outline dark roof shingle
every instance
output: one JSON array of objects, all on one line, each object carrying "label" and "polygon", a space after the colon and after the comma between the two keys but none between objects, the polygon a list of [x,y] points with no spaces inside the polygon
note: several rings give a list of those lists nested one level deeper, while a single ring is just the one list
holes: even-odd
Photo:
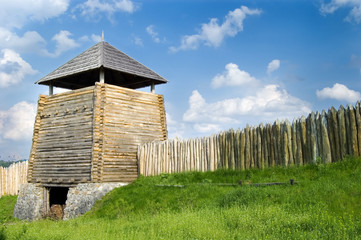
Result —
[{"label": "dark roof shingle", "polygon": [[102,67],[105,73],[105,82],[116,85],[135,89],[148,86],[152,84],[159,84],[166,83],[167,80],[137,61],[117,49],[108,43],[103,41],[101,41],[66,63],[38,81],[36,82],[37,84],[50,85],[71,89],[76,89],[93,85],[97,81],[99,81],[99,72]]}]

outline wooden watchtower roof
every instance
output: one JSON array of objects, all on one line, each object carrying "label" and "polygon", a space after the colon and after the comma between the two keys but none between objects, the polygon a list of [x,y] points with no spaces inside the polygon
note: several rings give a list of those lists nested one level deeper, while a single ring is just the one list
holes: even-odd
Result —
[{"label": "wooden watchtower roof", "polygon": [[73,90],[90,86],[92,86],[99,81],[99,77],[103,72],[106,83],[118,86],[134,89],[160,84],[166,83],[167,80],[142,64],[117,49],[108,43],[103,41],[101,41],[66,63],[35,83],[39,84],[64,88]]}]

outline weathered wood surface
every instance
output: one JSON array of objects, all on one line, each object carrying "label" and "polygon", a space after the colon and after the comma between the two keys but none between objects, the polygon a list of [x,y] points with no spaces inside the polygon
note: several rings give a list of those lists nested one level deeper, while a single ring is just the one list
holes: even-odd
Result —
[{"label": "weathered wood surface", "polygon": [[17,195],[19,190],[20,184],[23,184],[27,182],[27,180],[28,160],[23,162],[15,163],[11,165],[7,168],[0,167],[0,197],[6,195]]},{"label": "weathered wood surface", "polygon": [[[152,94],[105,84],[102,92],[103,94],[100,105],[103,110],[95,108],[98,112],[94,114],[102,115],[102,127],[97,129],[101,129],[102,133],[95,131],[93,133],[102,135],[102,151],[101,168],[98,172],[98,176],[93,176],[103,182],[127,182],[135,180],[138,176],[137,155],[138,145],[155,140],[163,140],[167,139],[167,135],[164,104],[163,97],[160,95]],[[93,164],[98,160],[93,158]],[[102,87],[102,85],[97,85],[97,88]]]},{"label": "weathered wood surface", "polygon": [[165,140],[167,136],[164,103],[163,96],[155,94],[142,92],[106,84],[98,83],[94,86],[51,96],[40,96],[34,130],[32,150],[30,156],[28,181],[45,185],[61,185],[74,184],[82,182],[129,182],[134,180],[138,177],[137,156],[138,145],[155,140]]},{"label": "weathered wood surface", "polygon": [[93,98],[94,86],[83,89],[50,96],[41,96],[39,100],[38,110],[34,129],[33,144],[29,161],[29,169],[28,180],[29,182],[45,184],[50,183],[69,184],[77,182],[85,182],[91,180],[91,170],[93,115]]},{"label": "weathered wood surface", "polygon": [[233,169],[261,168],[279,165],[283,166],[308,164],[319,162],[328,163],[338,161],[348,155],[357,157],[361,155],[361,105],[359,101],[355,106],[340,107],[338,111],[334,108],[325,111],[309,114],[307,118],[303,117],[294,120],[292,124],[287,120],[282,122],[277,120],[272,124],[260,125],[256,127],[247,126],[241,130],[231,130],[208,137],[184,140],[176,139],[149,143],[139,146],[138,155],[139,173],[145,176],[186,171],[212,171],[220,168]]}]

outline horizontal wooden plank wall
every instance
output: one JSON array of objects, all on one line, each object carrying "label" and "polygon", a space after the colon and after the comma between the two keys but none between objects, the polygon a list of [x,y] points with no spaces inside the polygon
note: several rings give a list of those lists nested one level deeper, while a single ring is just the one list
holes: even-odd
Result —
[{"label": "horizontal wooden plank wall", "polygon": [[34,128],[33,143],[29,161],[29,168],[28,181],[32,183],[38,183],[44,185],[64,185],[91,181],[91,164],[93,141],[93,118],[94,86],[77,90],[49,96],[40,96],[38,104],[38,109]]},{"label": "horizontal wooden plank wall", "polygon": [[28,182],[48,186],[63,186],[72,185],[83,182],[129,182],[134,180],[138,177],[137,154],[138,145],[155,140],[167,140],[166,122],[163,96],[105,84],[96,83],[94,86],[51,96],[40,96],[38,104],[38,110],[35,123],[32,148],[29,160]]},{"label": "horizontal wooden plank wall", "polygon": [[17,195],[19,190],[20,184],[23,184],[27,182],[28,161],[27,161],[15,163],[6,168],[0,167],[0,197],[6,195]]},{"label": "horizontal wooden plank wall", "polygon": [[93,157],[97,156],[99,159],[93,159],[93,169],[97,171],[97,176],[92,176],[102,182],[129,182],[134,180],[138,177],[137,154],[138,145],[155,140],[163,140],[167,139],[167,131],[163,96],[151,93],[147,93],[107,84],[96,84],[97,94],[95,117],[96,121],[94,135],[96,144],[101,146],[102,155],[99,154],[100,149],[94,149],[94,153]]},{"label": "horizontal wooden plank wall", "polygon": [[300,165],[318,162],[327,163],[338,161],[348,155],[361,156],[361,105],[359,101],[355,106],[350,105],[345,108],[342,106],[337,110],[333,107],[326,111],[309,114],[307,118],[303,117],[294,120],[292,124],[288,121],[277,121],[272,124],[261,125],[254,127],[247,127],[241,130],[231,130],[207,137],[197,139],[156,141],[142,145],[138,149],[139,173],[145,176],[186,171],[212,171],[220,168],[233,169],[239,169],[262,168],[279,165],[284,166],[296,164]]}]

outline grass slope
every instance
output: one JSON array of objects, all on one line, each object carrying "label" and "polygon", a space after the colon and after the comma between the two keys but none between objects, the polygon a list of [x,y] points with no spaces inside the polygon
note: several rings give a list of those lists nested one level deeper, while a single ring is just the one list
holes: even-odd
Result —
[{"label": "grass slope", "polygon": [[[194,172],[169,175],[165,174],[153,177],[142,177],[130,185],[114,190],[97,203],[91,211],[82,217],[69,221],[59,221],[43,220],[29,223],[15,220],[10,217],[15,197],[0,198],[0,209],[9,209],[1,212],[6,217],[0,217],[0,239],[361,239],[361,157],[327,165],[322,164],[288,168],[280,167],[258,170],[236,171],[225,170],[203,173]],[[287,182],[292,178],[300,183],[293,186],[288,185],[260,187],[250,186],[245,184],[241,187],[233,186],[219,186],[215,183],[236,183],[240,180],[250,183],[275,182]],[[160,187],[159,185],[183,185],[186,187]]]}]

